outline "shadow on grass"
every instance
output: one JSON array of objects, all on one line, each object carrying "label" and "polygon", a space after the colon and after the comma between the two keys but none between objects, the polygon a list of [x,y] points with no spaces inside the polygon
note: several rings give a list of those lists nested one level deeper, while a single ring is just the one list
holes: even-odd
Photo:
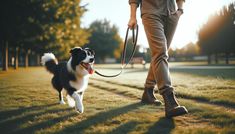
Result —
[{"label": "shadow on grass", "polygon": [[140,86],[127,84],[115,82],[107,80],[99,79],[95,78],[91,78],[91,80],[97,80],[95,81],[105,82],[111,84],[119,85],[120,86],[124,86],[137,89],[143,91],[144,87],[142,87]]},{"label": "shadow on grass", "polygon": [[42,129],[48,128],[56,124],[57,123],[62,122],[66,120],[69,120],[67,119],[78,115],[77,113],[70,113],[66,115],[65,115],[61,117],[61,116],[56,118],[50,119],[36,124],[25,128],[19,129],[14,130],[13,133],[20,134],[28,134],[35,133],[35,131],[40,130],[44,130]]},{"label": "shadow on grass", "polygon": [[[58,109],[44,110],[43,112],[41,108],[47,107],[49,105],[45,105],[41,106],[29,107],[23,109],[15,110],[12,111],[8,110],[9,114],[10,113],[14,112],[16,114],[5,115],[9,118],[0,122],[0,132],[7,133],[18,133],[18,130],[19,126],[25,123],[27,123],[33,120],[34,120],[35,117],[37,117],[41,116],[45,114],[56,114],[56,113],[69,111],[72,109],[70,108],[62,109]],[[22,131],[26,133],[25,129],[26,131],[30,130],[29,133],[32,133],[32,131],[38,129],[36,128],[41,129],[39,125],[34,125],[33,129],[31,130],[30,128],[32,127],[28,127],[23,130],[19,131],[20,132]],[[44,124],[48,125],[50,123],[47,119]],[[31,112],[26,112],[29,110],[34,110]],[[53,106],[55,104],[50,104],[50,106]],[[56,120],[53,122],[56,123]],[[19,112],[19,113],[16,112],[20,111]],[[30,109],[31,108],[33,109]],[[37,110],[39,111],[36,111]],[[17,117],[14,117],[15,116]],[[49,123],[46,123],[47,122]]]},{"label": "shadow on grass", "polygon": [[148,131],[147,130],[146,134],[157,134],[155,133],[164,134],[169,134],[175,127],[175,125],[173,119],[170,119],[163,117],[159,119],[154,125],[150,127]]},{"label": "shadow on grass", "polygon": [[135,99],[139,99],[140,101],[140,97],[134,95],[129,93],[128,91],[120,91],[114,88],[106,87],[101,86],[93,83],[90,83],[90,87],[91,86],[95,88],[99,88],[98,89],[113,93],[124,97],[134,98]]},{"label": "shadow on grass", "polygon": [[10,117],[15,116],[21,115],[21,114],[26,112],[28,111],[39,110],[50,107],[57,105],[59,104],[57,103],[51,103],[53,104],[40,105],[38,106],[24,107],[16,109],[8,110],[0,111],[0,122],[1,122],[6,119]]},{"label": "shadow on grass", "polygon": [[136,109],[143,105],[140,103],[134,103],[123,107],[117,108],[106,112],[102,112],[88,118],[87,119],[80,122],[76,123],[71,126],[69,126],[57,133],[72,133],[83,134],[85,129],[87,129],[92,126],[97,125],[118,116],[122,114],[124,114],[128,112]]},{"label": "shadow on grass", "polygon": [[140,123],[135,121],[131,121],[129,122],[128,122],[124,124],[121,125],[110,132],[108,133],[111,134],[127,134],[127,133],[132,131],[132,130]]},{"label": "shadow on grass", "polygon": [[[202,96],[190,96],[190,95],[178,92],[177,92],[176,96],[181,98],[194,100],[200,102],[208,104],[211,104],[225,107],[229,108],[233,108],[234,110],[235,106],[235,103],[227,101],[221,100],[214,101]],[[92,80],[104,82],[111,84],[117,85],[124,86],[137,89],[138,90],[143,90],[144,88],[145,87],[140,87],[133,85],[129,84],[128,86],[128,84],[124,84],[111,81],[106,80],[102,80],[94,78],[92,78]],[[91,82],[90,85],[91,85],[98,88],[103,90],[107,90],[111,91],[111,90],[115,93],[121,95],[118,90],[119,89],[113,89],[100,86],[95,84]],[[130,95],[127,97],[130,97],[139,99],[140,98],[135,96]],[[124,93],[123,95],[125,95]]]},{"label": "shadow on grass", "polygon": [[213,105],[223,106],[223,107],[235,109],[235,103],[223,100],[219,100],[215,101],[211,100],[208,98],[201,96],[192,96],[185,94],[181,93],[177,93],[176,96],[180,98],[189,99],[197,101],[201,103],[203,103]]}]

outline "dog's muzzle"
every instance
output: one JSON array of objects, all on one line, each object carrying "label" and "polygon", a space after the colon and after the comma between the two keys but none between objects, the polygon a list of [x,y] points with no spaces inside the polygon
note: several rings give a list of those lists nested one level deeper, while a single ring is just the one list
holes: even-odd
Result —
[{"label": "dog's muzzle", "polygon": [[90,61],[90,63],[93,63],[94,62],[94,58],[91,58]]},{"label": "dog's muzzle", "polygon": [[[92,65],[93,65],[93,63],[83,63],[82,61],[81,66],[87,70],[89,74],[93,74],[94,73],[94,69]],[[95,60],[93,58],[93,61],[92,62]],[[90,58],[90,60],[91,60],[91,59]]]}]

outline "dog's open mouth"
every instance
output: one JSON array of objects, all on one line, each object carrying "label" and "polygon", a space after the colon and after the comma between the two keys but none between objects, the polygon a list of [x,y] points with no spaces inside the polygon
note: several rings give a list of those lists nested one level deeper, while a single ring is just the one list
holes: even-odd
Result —
[{"label": "dog's open mouth", "polygon": [[87,63],[81,63],[82,67],[83,67],[87,70],[89,74],[93,74],[94,73],[94,69],[92,65],[93,64]]}]

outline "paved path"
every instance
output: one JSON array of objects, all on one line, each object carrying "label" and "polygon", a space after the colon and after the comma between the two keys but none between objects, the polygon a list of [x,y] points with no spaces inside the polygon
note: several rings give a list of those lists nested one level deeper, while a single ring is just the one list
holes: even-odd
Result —
[{"label": "paved path", "polygon": [[235,69],[235,66],[184,66],[178,65],[180,66],[172,66],[169,68],[176,69]]}]

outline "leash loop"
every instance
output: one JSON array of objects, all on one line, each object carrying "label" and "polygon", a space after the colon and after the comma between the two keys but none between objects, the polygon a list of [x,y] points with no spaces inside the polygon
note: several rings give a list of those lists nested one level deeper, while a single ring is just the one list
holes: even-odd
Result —
[{"label": "leash loop", "polygon": [[138,36],[138,23],[136,26],[136,33],[134,28],[133,30],[132,28],[132,43],[133,47],[130,58],[129,58],[126,63],[126,53],[128,38],[130,28],[128,27],[126,31],[126,35],[125,37],[123,49],[121,59],[121,69],[119,73],[112,75],[105,75],[101,73],[96,70],[95,71],[96,74],[103,77],[116,77],[120,75],[123,71],[124,67],[125,69],[128,64],[129,64],[133,57],[136,49]]}]

